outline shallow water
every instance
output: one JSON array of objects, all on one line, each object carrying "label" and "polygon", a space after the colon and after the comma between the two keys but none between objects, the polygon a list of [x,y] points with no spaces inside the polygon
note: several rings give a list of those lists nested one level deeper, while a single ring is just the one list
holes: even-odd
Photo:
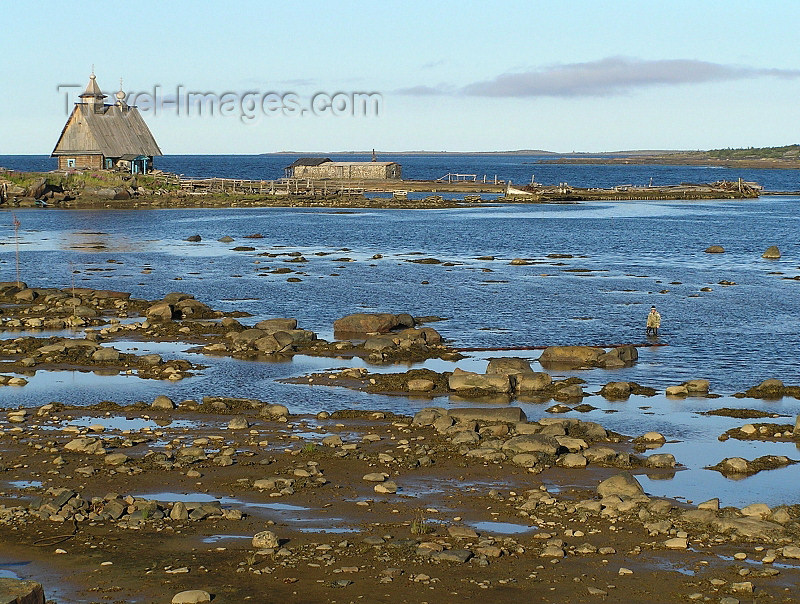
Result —
[{"label": "shallow water", "polygon": [[[771,453],[800,458],[793,445],[717,442],[720,433],[748,421],[698,415],[702,411],[724,406],[769,409],[789,417],[773,421],[791,423],[800,410],[800,400],[768,402],[733,399],[729,396],[772,376],[791,384],[800,384],[800,322],[796,303],[800,282],[784,278],[800,275],[798,197],[767,197],[756,201],[650,202],[602,202],[560,206],[509,205],[428,212],[405,210],[354,210],[346,214],[306,208],[114,211],[19,210],[22,278],[37,286],[81,286],[131,291],[135,297],[159,298],[171,291],[185,291],[216,308],[251,312],[250,322],[277,316],[297,317],[300,325],[332,340],[332,320],[353,312],[407,312],[448,318],[431,325],[458,347],[644,343],[643,323],[650,305],[657,305],[663,318],[660,347],[641,347],[639,362],[629,369],[553,372],[555,377],[577,376],[587,380],[586,392],[597,392],[606,381],[635,381],[661,390],[690,378],[706,377],[723,399],[632,398],[625,402],[610,402],[593,395],[584,400],[599,409],[566,415],[599,422],[613,430],[635,436],[654,429],[679,442],[664,445],[689,470],[677,471],[671,480],[642,479],[648,492],[700,500],[720,496],[726,504],[797,501],[798,466],[770,471],[736,482],[701,468],[736,454],[749,458]],[[365,364],[362,360],[322,359],[302,355],[275,362],[247,362],[189,353],[190,344],[118,342],[119,349],[186,359],[209,366],[196,376],[176,382],[144,380],[132,375],[39,371],[24,388],[2,388],[0,406],[34,406],[55,400],[78,404],[109,400],[125,404],[165,394],[176,400],[213,395],[252,397],[286,404],[293,413],[346,408],[382,409],[407,414],[429,405],[486,405],[450,400],[373,395],[336,388],[277,383],[277,379]],[[536,360],[538,351],[472,353],[457,364],[434,360],[419,364],[371,367],[374,371],[404,371],[412,367],[484,371],[488,358],[510,354]],[[0,233],[0,266],[9,275],[14,269],[14,241],[11,229]],[[548,404],[519,403],[532,420],[542,416]],[[763,260],[760,254],[773,243],[784,253],[780,260]],[[301,252],[308,262],[287,264],[288,256],[259,256]],[[408,261],[427,257],[453,264],[417,264]],[[710,244],[724,245],[725,254],[704,254]],[[529,258],[533,265],[510,266],[511,258]],[[267,272],[285,266],[297,272],[288,275]],[[232,251],[237,244],[255,247],[255,251]],[[192,234],[202,235],[199,244],[184,241]],[[224,234],[236,238],[231,244],[216,241]],[[547,258],[551,253],[572,254],[573,258]],[[241,239],[258,231],[264,239]]]}]

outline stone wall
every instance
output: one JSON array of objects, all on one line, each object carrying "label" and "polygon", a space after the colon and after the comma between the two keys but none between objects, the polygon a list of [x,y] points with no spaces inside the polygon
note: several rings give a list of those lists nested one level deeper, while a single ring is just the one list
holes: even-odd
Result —
[{"label": "stone wall", "polygon": [[359,162],[350,163],[340,162],[327,162],[316,166],[295,166],[293,172],[294,178],[341,179],[373,179],[377,180],[392,179],[401,179],[401,164],[393,163]]}]

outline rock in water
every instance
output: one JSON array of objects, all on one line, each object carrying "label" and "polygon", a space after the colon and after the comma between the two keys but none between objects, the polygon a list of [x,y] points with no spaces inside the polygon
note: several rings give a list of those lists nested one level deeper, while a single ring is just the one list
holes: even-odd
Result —
[{"label": "rock in water", "polygon": [[0,601],[4,604],[45,604],[45,598],[42,585],[34,581],[13,579],[9,578],[0,578]]},{"label": "rock in water", "polygon": [[523,374],[533,374],[530,364],[530,360],[526,359],[514,357],[502,357],[500,358],[494,358],[490,360],[487,367],[486,374],[510,375]]},{"label": "rock in water", "polygon": [[705,253],[713,254],[724,253],[725,251],[724,247],[719,245],[713,245],[705,249]]},{"label": "rock in water", "polygon": [[773,245],[773,246],[768,247],[762,255],[762,258],[769,259],[778,259],[781,257],[781,253],[778,247]]},{"label": "rock in water", "polygon": [[187,591],[179,592],[171,600],[172,604],[198,604],[212,601],[211,600],[211,595],[207,592],[203,590],[189,590]]}]

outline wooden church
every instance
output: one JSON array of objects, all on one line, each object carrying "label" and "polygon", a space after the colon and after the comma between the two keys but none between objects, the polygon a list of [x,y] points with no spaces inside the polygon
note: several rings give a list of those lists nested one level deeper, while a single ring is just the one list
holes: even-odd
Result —
[{"label": "wooden church", "polygon": [[162,155],[156,142],[136,107],[126,105],[125,94],[122,90],[116,93],[116,102],[111,105],[105,104],[106,95],[102,94],[93,72],[88,84],[74,108],[51,155],[58,159],[58,169],[63,170],[75,168],[106,169],[117,169],[144,174],[153,170],[153,157]]}]

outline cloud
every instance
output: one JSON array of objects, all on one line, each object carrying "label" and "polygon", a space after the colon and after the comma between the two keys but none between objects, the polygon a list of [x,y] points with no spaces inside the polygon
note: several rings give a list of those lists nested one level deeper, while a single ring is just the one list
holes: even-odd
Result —
[{"label": "cloud", "polygon": [[[458,94],[468,96],[532,98],[530,97],[599,97],[625,94],[637,89],[658,86],[670,86],[739,80],[761,77],[775,77],[787,79],[800,78],[800,69],[769,69],[721,64],[696,60],[645,60],[623,57],[609,57],[597,61],[555,65],[523,72],[501,74],[492,79],[469,84],[458,90]],[[450,91],[445,87],[414,86],[403,90],[403,94],[418,95],[446,94]]]},{"label": "cloud", "polygon": [[437,67],[442,66],[445,64],[445,60],[441,59],[437,60],[431,61],[424,63],[421,67],[421,69],[431,69]]},{"label": "cloud", "polygon": [[399,89],[395,91],[398,94],[413,96],[433,96],[449,94],[453,93],[452,88],[442,85],[436,86],[436,87],[424,85],[419,85],[406,88]]}]

